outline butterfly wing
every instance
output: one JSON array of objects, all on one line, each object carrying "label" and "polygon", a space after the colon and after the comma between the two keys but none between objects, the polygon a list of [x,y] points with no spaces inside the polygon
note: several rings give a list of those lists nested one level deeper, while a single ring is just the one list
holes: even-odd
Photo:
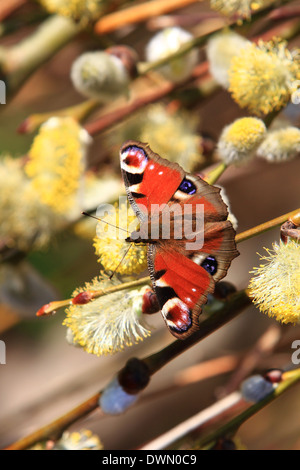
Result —
[{"label": "butterfly wing", "polygon": [[[228,214],[227,207],[220,195],[220,189],[208,184],[199,177],[186,173],[178,164],[169,162],[156,154],[146,145],[135,141],[128,141],[122,146],[120,156],[123,176],[129,201],[140,219],[144,220],[150,213],[152,204],[165,204],[170,208],[179,207],[179,212],[191,221],[190,228],[186,230],[180,239],[175,239],[176,228],[182,228],[183,220],[172,213],[170,239],[159,239],[154,245],[150,242],[148,250],[148,266],[153,285],[162,313],[167,325],[174,336],[183,339],[199,328],[198,320],[202,306],[207,300],[207,294],[213,292],[216,282],[225,276],[232,260],[238,255],[235,243],[235,232],[231,224],[227,219]],[[197,207],[202,207],[203,217],[201,228],[197,228],[198,213]],[[198,235],[202,240],[201,246],[195,245]],[[161,225],[161,219],[157,222]]]},{"label": "butterfly wing", "polygon": [[168,203],[180,184],[184,176],[184,171],[178,164],[169,162],[153,152],[148,145],[133,141],[128,141],[121,146],[120,155],[120,160],[122,173],[128,198],[136,214],[143,220],[146,213],[151,211],[151,205],[158,204]]},{"label": "butterfly wing", "polygon": [[207,295],[215,290],[215,283],[225,276],[233,258],[238,256],[234,240],[234,231],[230,222],[226,221],[209,225],[209,234],[205,233],[205,241],[201,250],[185,250],[183,244],[168,243],[167,241],[161,241],[157,244],[150,245],[148,251],[148,266],[152,282],[164,320],[173,335],[178,338],[184,339],[199,328],[199,316],[202,310],[202,306],[207,302]]}]

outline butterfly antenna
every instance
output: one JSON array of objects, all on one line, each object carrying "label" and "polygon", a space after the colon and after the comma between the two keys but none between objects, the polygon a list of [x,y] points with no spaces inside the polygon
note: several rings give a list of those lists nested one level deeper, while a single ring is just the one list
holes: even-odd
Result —
[{"label": "butterfly antenna", "polygon": [[110,281],[112,279],[116,272],[119,267],[122,263],[129,252],[133,245],[133,243],[130,243],[129,247],[126,251],[122,258],[116,267],[113,272],[109,277]]},{"label": "butterfly antenna", "polygon": [[100,221],[115,228],[118,228],[120,230],[125,231],[129,236],[129,232],[127,230],[110,223],[100,218],[86,212],[82,212],[83,215],[96,219],[98,221]]}]

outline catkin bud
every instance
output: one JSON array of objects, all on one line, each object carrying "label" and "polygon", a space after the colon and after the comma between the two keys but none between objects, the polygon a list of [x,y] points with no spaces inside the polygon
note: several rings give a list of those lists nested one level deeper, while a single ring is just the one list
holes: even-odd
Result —
[{"label": "catkin bud", "polygon": [[104,102],[108,102],[122,95],[127,95],[130,78],[129,73],[122,60],[115,55],[102,51],[88,52],[78,57],[73,64],[71,70],[71,79],[76,90],[85,96],[91,98]]},{"label": "catkin bud", "polygon": [[[146,49],[146,58],[148,62],[155,62],[168,56],[176,52],[182,46],[193,38],[192,34],[179,27],[170,27],[156,34],[149,42]],[[171,60],[165,65],[159,67],[159,71],[165,78],[174,82],[179,82],[184,80],[189,77],[198,60],[198,53],[195,49],[175,59]]]}]

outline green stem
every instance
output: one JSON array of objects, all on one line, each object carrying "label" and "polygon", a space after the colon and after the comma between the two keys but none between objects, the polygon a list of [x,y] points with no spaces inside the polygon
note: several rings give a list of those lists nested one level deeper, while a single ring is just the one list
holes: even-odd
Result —
[{"label": "green stem", "polygon": [[151,375],[155,373],[169,362],[186,350],[199,342],[241,313],[245,308],[251,304],[251,300],[247,294],[246,290],[243,290],[232,295],[228,300],[224,302],[220,310],[211,315],[203,321],[201,323],[199,330],[194,333],[185,340],[177,340],[172,343],[162,350],[144,359],[143,362],[148,366]]},{"label": "green stem", "polygon": [[221,162],[210,171],[204,176],[204,180],[211,185],[215,184],[224,172],[225,171],[227,167],[226,163],[222,162]]},{"label": "green stem", "polygon": [[94,410],[98,407],[98,403],[101,393],[97,393],[81,404],[67,413],[43,427],[10,445],[4,450],[24,450],[29,448],[38,442],[51,439],[57,440],[65,429],[66,429],[79,419],[84,417]]},{"label": "green stem", "polygon": [[54,116],[67,117],[71,116],[72,117],[79,122],[83,120],[99,106],[98,101],[90,99],[82,102],[76,105],[65,108],[58,110],[45,113],[33,114],[27,117],[21,124],[18,129],[18,133],[31,133],[35,131],[40,125],[50,118]]},{"label": "green stem", "polygon": [[8,93],[11,94],[16,91],[33,72],[41,65],[49,59],[59,50],[71,40],[80,30],[79,26],[69,19],[65,17],[55,15],[46,19],[42,25],[30,36],[21,42],[9,48],[2,48],[0,51],[0,59],[3,78],[7,85]]},{"label": "green stem", "polygon": [[263,233],[273,228],[281,225],[292,217],[298,216],[300,212],[300,208],[298,209],[282,215],[276,218],[263,223],[241,233],[236,235],[236,243],[238,243],[246,240],[255,236]]},{"label": "green stem", "polygon": [[203,447],[215,441],[224,436],[230,436],[234,435],[242,424],[259,411],[271,402],[280,396],[288,390],[294,385],[300,382],[300,369],[290,372],[284,380],[280,383],[278,385],[272,393],[268,395],[262,400],[254,404],[224,425],[217,429],[207,436],[204,437],[197,442],[197,447]]},{"label": "green stem", "polygon": [[[103,289],[96,291],[87,291],[92,294],[91,299],[93,300],[102,296],[117,292],[128,289],[130,289],[148,284],[150,284],[151,281],[149,276],[132,281],[126,282],[109,288]],[[72,304],[72,298],[68,298],[70,299],[65,299],[51,302],[41,307],[36,314],[38,316],[46,316],[55,313],[58,309],[67,307]]]}]

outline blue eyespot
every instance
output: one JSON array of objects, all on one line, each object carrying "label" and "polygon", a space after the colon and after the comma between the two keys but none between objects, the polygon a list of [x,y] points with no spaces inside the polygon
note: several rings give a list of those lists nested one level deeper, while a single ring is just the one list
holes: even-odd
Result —
[{"label": "blue eyespot", "polygon": [[187,194],[191,195],[195,193],[197,189],[194,183],[191,181],[185,178],[184,178],[181,183],[177,190],[179,190]]},{"label": "blue eyespot", "polygon": [[217,260],[212,256],[207,256],[207,257],[201,264],[201,265],[208,273],[212,275],[216,273],[218,266]]}]

